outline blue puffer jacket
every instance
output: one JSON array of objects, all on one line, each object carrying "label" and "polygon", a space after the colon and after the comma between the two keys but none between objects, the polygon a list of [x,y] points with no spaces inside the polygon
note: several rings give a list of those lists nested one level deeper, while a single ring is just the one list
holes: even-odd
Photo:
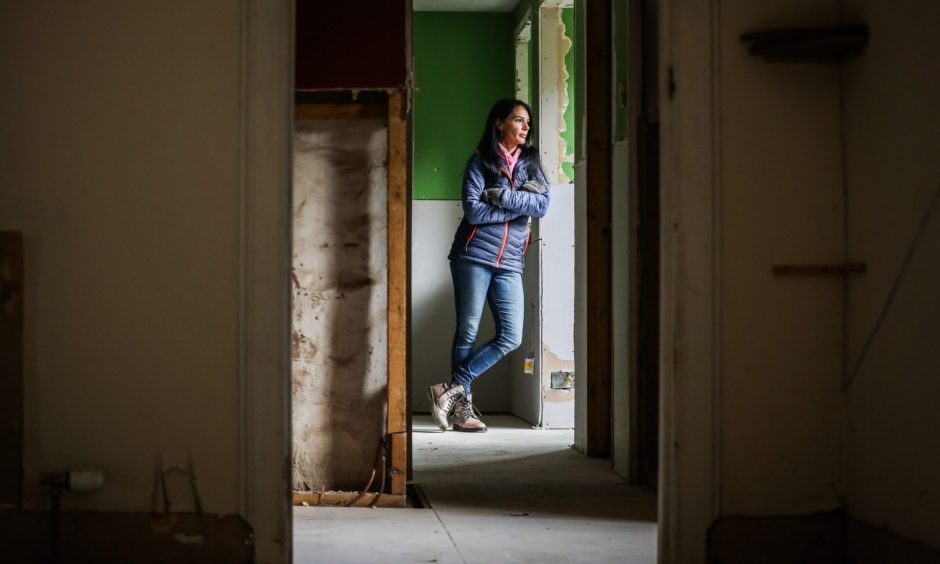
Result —
[{"label": "blue puffer jacket", "polygon": [[[529,217],[545,217],[550,203],[550,192],[541,195],[516,189],[531,179],[535,179],[542,183],[548,191],[549,186],[541,170],[532,178],[527,173],[528,164],[524,157],[520,157],[514,168],[512,178],[504,165],[498,179],[490,185],[485,185],[485,170],[480,155],[476,154],[469,160],[464,177],[462,191],[462,204],[464,216],[456,232],[448,258],[473,261],[495,267],[522,273],[524,264],[524,255],[529,245]],[[505,188],[501,198],[501,207],[496,207],[481,199],[482,190],[495,187]]]}]

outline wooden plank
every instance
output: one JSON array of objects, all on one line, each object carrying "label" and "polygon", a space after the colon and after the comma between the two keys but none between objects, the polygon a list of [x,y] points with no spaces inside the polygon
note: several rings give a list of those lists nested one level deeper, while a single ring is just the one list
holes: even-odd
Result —
[{"label": "wooden plank", "polygon": [[352,103],[346,104],[295,104],[295,119],[299,120],[308,119],[366,118],[384,118],[386,115],[386,107],[382,104],[356,104]]},{"label": "wooden plank", "polygon": [[0,232],[0,504],[11,504],[17,507],[21,505],[23,473],[22,455],[23,439],[23,370],[24,366],[23,277],[23,243],[22,232]]},{"label": "wooden plank", "polygon": [[300,506],[364,507],[372,506],[386,508],[406,508],[406,495],[380,494],[376,492],[369,492],[362,494],[358,492],[330,491],[322,492],[293,492],[293,506]]},{"label": "wooden plank", "polygon": [[586,118],[586,138],[587,144],[586,167],[588,292],[586,308],[587,316],[587,403],[586,454],[590,456],[607,456],[610,452],[611,430],[611,372],[612,368],[611,287],[611,103],[611,7],[609,2],[585,2],[587,67]]},{"label": "wooden plank", "polygon": [[408,146],[407,127],[407,90],[402,89],[390,92],[388,104],[388,202],[387,206],[388,240],[388,374],[387,429],[390,439],[389,482],[391,495],[402,495],[406,494],[407,466],[407,387],[406,374],[408,281],[407,276],[408,244],[408,207],[409,201],[407,189]]}]

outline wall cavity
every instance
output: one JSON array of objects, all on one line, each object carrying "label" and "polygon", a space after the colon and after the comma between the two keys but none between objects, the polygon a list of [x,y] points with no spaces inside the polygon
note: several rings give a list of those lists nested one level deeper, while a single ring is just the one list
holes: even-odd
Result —
[{"label": "wall cavity", "polygon": [[299,491],[326,489],[358,490],[365,485],[373,465],[377,445],[384,432],[387,371],[387,299],[386,252],[387,130],[383,119],[305,119],[296,123],[294,151],[293,320],[292,351],[293,375],[293,488]]}]

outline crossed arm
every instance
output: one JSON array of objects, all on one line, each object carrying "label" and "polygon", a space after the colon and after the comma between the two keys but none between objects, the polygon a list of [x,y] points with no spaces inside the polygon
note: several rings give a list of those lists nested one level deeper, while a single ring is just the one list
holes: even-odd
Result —
[{"label": "crossed arm", "polygon": [[[465,219],[472,225],[510,221],[522,216],[539,217],[544,217],[550,203],[550,192],[546,190],[545,194],[537,194],[525,191],[504,189],[500,199],[500,207],[496,207],[483,199],[482,194],[485,187],[482,174],[476,170],[468,169],[465,175],[462,192],[462,202]],[[540,174],[538,180],[548,187],[544,179]]]}]

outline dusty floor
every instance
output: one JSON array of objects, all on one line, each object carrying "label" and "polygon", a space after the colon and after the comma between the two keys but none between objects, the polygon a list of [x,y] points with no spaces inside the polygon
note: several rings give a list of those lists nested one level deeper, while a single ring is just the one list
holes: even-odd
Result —
[{"label": "dusty floor", "polygon": [[627,485],[609,469],[609,460],[587,459],[570,448],[574,438],[571,430],[535,430],[512,416],[486,416],[490,431],[484,434],[438,433],[428,417],[415,417],[413,438],[415,479],[427,496],[432,509],[296,508],[294,515],[295,563],[387,562],[392,563],[600,562],[654,563],[656,550],[655,498],[651,493]]}]

